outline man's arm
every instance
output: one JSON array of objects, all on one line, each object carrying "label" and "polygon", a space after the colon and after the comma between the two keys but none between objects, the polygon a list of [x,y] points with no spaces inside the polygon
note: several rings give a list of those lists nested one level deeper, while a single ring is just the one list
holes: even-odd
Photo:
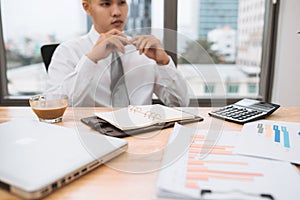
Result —
[{"label": "man's arm", "polygon": [[[85,106],[94,104],[95,103],[88,99],[90,91],[94,91],[93,86],[90,82],[94,79],[95,75],[101,73],[101,69],[103,71],[105,67],[101,68],[97,64],[92,61],[81,52],[82,47],[75,42],[68,42],[66,43],[62,43],[56,50],[53,55],[48,71],[47,90],[46,92],[60,93],[67,94],[70,100],[70,106]],[[100,65],[106,66],[106,63],[100,63]]]},{"label": "man's arm", "polygon": [[177,69],[172,59],[170,57],[170,61],[168,65],[158,65],[155,67],[156,71],[156,82],[154,88],[154,92],[163,103],[168,106],[183,107],[185,107],[189,105],[189,101],[190,101],[188,92],[188,88],[187,83],[185,79],[182,75]]}]

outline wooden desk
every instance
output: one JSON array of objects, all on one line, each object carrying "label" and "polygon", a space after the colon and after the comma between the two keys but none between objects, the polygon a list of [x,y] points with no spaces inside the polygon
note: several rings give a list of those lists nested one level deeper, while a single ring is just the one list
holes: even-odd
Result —
[{"label": "wooden desk", "polygon": [[[163,155],[163,150],[168,140],[171,129],[167,129],[162,131],[153,133],[149,133],[126,138],[129,143],[128,151],[107,164],[99,167],[93,171],[83,176],[71,183],[59,189],[45,198],[47,199],[77,199],[110,199],[139,199],[158,199],[155,194],[155,187],[161,159]],[[236,124],[215,119],[208,116],[208,112],[212,108],[186,108],[204,117],[204,121],[196,124],[188,125],[195,126],[200,129],[218,128],[224,130],[241,130],[242,126]],[[79,121],[80,118],[85,117],[92,116],[95,108],[68,108],[65,114],[62,122],[57,124],[68,127],[75,127],[80,131],[88,131],[95,133]],[[27,118],[37,119],[29,107],[0,107],[0,123],[8,121],[17,118]],[[298,108],[281,108],[267,119],[274,120],[283,121],[300,122],[300,107]],[[0,190],[0,199],[21,199],[1,189]],[[108,111],[110,108],[97,108],[96,111]]]}]

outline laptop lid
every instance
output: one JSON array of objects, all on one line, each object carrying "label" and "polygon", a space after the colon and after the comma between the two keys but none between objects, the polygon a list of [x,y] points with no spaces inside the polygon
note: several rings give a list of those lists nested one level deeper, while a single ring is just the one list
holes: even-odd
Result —
[{"label": "laptop lid", "polygon": [[21,119],[17,119],[4,123],[0,124],[0,186],[5,189],[24,198],[31,199],[40,198],[51,193],[51,192],[68,183],[125,151],[127,147],[127,141],[122,139],[110,137],[99,134],[78,132],[74,129],[64,127],[56,125],[43,123],[38,121]]}]

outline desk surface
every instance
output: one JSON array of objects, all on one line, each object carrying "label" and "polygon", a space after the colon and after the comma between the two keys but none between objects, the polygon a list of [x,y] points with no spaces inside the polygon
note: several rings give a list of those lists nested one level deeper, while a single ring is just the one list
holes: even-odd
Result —
[{"label": "desk surface", "polygon": [[[126,138],[129,143],[129,147],[126,153],[106,164],[99,167],[91,172],[68,184],[46,197],[46,199],[97,199],[139,199],[160,199],[155,196],[155,188],[157,177],[159,170],[164,148],[168,140],[169,133],[173,129],[169,128],[164,130],[153,133],[148,133]],[[107,108],[73,108],[68,108],[65,114],[62,122],[57,124],[68,127],[75,127],[80,131],[88,131],[96,133],[78,120],[84,117],[92,116],[95,111],[107,111],[111,109]],[[222,121],[211,117],[207,113],[213,108],[185,108],[191,112],[196,113],[203,117],[205,121],[195,124],[188,125],[193,127],[196,126],[200,129],[216,128],[224,130],[232,130],[237,131],[241,130],[242,125]],[[29,107],[0,107],[0,123],[8,121],[16,118],[37,119]],[[300,122],[300,108],[294,108],[280,108],[267,119],[274,120],[283,121]],[[1,189],[0,190],[0,199],[19,199],[19,198]]]}]

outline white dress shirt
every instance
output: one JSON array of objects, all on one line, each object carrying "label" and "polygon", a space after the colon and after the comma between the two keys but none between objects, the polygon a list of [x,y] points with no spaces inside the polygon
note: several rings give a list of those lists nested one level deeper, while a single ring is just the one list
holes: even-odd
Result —
[{"label": "white dress shirt", "polygon": [[[111,97],[110,82],[111,84],[110,71],[111,55],[95,63],[89,59],[86,55],[94,46],[100,36],[92,26],[89,33],[75,40],[68,41],[60,44],[54,52],[48,71],[47,92],[64,93],[69,96],[70,106],[101,106],[106,107],[111,106]],[[147,105],[152,104],[152,98],[154,93],[165,105],[172,106],[187,106],[189,102],[187,86],[186,82],[182,75],[179,73],[171,59],[169,65],[158,65],[154,60],[150,59],[144,55],[139,55],[139,53],[133,45],[127,45],[125,48],[125,55],[119,52],[124,70],[125,81],[130,102],[131,105]]]}]

